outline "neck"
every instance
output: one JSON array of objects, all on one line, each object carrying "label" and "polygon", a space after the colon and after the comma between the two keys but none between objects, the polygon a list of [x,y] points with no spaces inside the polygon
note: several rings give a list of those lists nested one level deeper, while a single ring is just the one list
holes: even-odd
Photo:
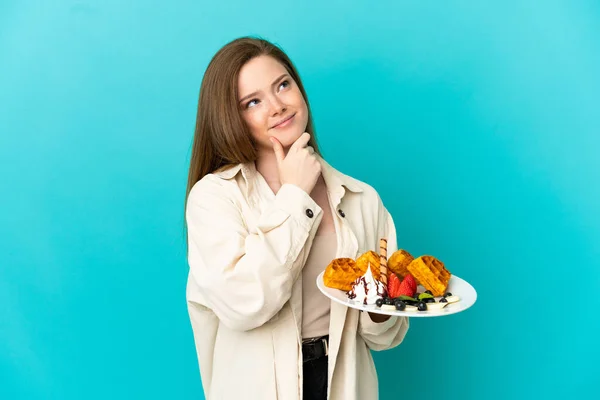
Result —
[{"label": "neck", "polygon": [[[264,178],[268,183],[279,183],[279,173],[278,169],[277,160],[274,151],[270,150],[259,151],[258,157],[255,163],[256,169]],[[287,149],[284,149],[284,150],[287,155]]]},{"label": "neck", "polygon": [[[259,152],[257,160],[255,162],[256,171],[261,174],[267,183],[276,194],[281,186],[277,161],[274,151],[265,149],[265,150]],[[314,191],[327,191],[326,186],[322,173],[318,179],[314,189],[311,194],[316,192]],[[287,155],[288,149],[284,149],[284,153]]]}]

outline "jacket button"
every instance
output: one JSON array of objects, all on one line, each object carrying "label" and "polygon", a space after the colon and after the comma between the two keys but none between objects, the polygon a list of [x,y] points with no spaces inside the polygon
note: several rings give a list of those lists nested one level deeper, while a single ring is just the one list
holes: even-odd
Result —
[{"label": "jacket button", "polygon": [[339,215],[343,218],[345,217],[345,214],[343,210],[341,209],[338,210]]},{"label": "jacket button", "polygon": [[310,218],[313,218],[314,215],[312,210],[311,209],[307,209],[306,211],[306,215]]}]

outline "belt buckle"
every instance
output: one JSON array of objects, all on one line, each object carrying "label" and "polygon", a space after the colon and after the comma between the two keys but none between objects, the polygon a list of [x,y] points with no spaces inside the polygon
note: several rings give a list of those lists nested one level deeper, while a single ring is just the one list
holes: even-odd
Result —
[{"label": "belt buckle", "polygon": [[321,340],[323,344],[325,352],[325,356],[328,356],[328,342],[326,338],[322,338]]},{"label": "belt buckle", "polygon": [[308,339],[304,339],[302,340],[302,344],[312,344],[318,342],[318,341],[323,338],[316,337],[315,337]]}]

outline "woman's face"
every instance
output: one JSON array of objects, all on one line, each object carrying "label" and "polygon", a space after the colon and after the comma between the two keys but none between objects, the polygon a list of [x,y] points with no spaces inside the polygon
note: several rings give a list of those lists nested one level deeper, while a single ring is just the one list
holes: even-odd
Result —
[{"label": "woman's face", "polygon": [[269,138],[274,137],[280,141],[284,148],[291,146],[306,130],[308,119],[308,111],[306,103],[296,83],[289,74],[284,66],[275,59],[269,56],[259,56],[246,63],[240,70],[238,84],[238,97],[242,116],[259,147],[259,151],[273,148]]}]

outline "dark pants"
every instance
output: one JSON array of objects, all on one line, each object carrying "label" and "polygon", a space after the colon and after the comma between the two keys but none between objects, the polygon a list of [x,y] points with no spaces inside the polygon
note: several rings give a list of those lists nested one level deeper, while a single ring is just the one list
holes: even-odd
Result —
[{"label": "dark pants", "polygon": [[327,385],[328,363],[328,356],[324,356],[317,359],[307,361],[303,363],[303,400],[327,400]]}]

